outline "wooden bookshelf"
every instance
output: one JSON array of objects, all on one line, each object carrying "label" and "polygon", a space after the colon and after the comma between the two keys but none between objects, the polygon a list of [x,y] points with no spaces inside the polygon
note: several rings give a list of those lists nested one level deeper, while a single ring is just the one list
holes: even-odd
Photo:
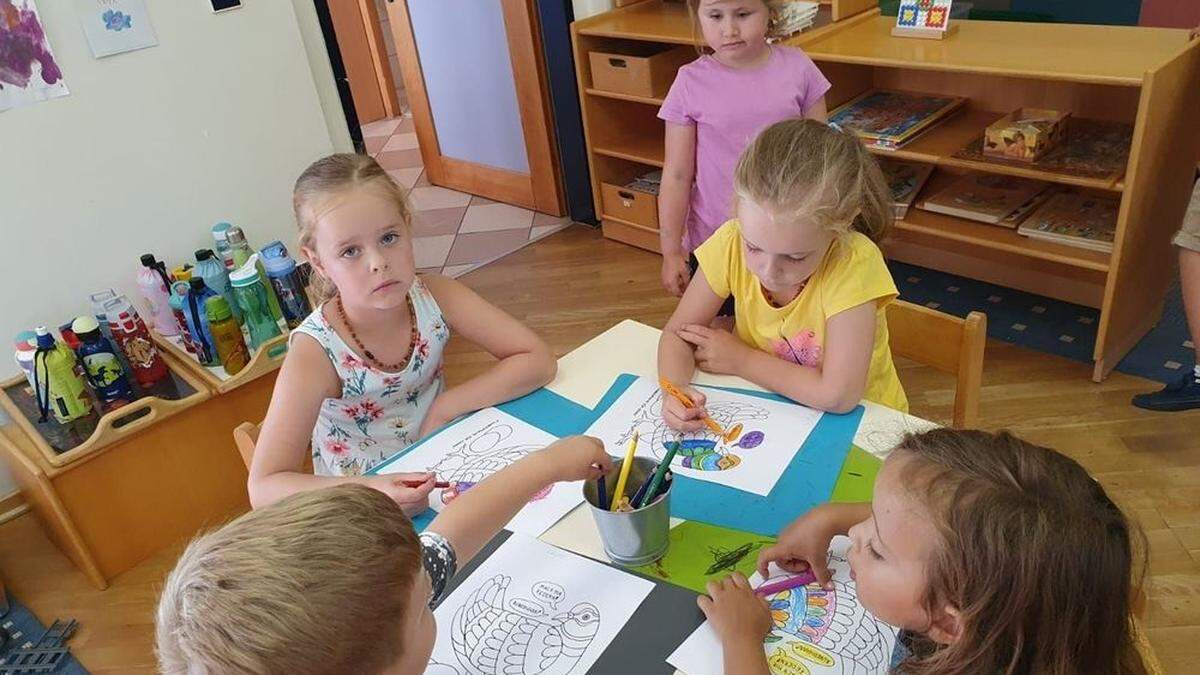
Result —
[{"label": "wooden bookshelf", "polygon": [[[1200,41],[1188,42],[1187,31],[1151,28],[959,21],[956,33],[939,42],[890,36],[895,17],[884,17],[860,0],[843,0],[824,7],[817,26],[786,42],[804,49],[834,85],[826,98],[830,110],[873,87],[967,97],[965,108],[897,151],[874,150],[878,156],[936,165],[934,175],[917,200],[963,171],[972,170],[1037,179],[1122,199],[1114,249],[1111,254],[1026,238],[1014,230],[911,208],[882,246],[891,258],[1101,309],[1092,377],[1100,381],[1157,320],[1175,271],[1170,240],[1184,213],[1200,143],[1195,112],[1200,106]],[[654,118],[663,96],[636,97],[602,91],[592,86],[587,55],[620,41],[695,44],[690,18],[682,4],[646,1],[574,23],[572,33],[596,205],[600,206],[599,183],[663,165],[662,124]],[[1028,166],[956,158],[992,121],[1022,106],[1069,110],[1077,118],[1131,124],[1134,132],[1125,174],[1098,178]],[[605,236],[657,252],[657,231],[600,214]]]}]

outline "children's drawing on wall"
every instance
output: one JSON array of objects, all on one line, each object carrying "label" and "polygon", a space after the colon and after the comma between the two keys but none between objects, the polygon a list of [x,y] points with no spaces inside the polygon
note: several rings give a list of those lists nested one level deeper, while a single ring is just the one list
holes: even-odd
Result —
[{"label": "children's drawing on wall", "polygon": [[[437,480],[451,483],[448,488],[435,490],[430,494],[431,507],[439,511],[447,504],[489,476],[531,453],[541,449],[558,439],[551,435],[495,408],[487,408],[443,430],[406,454],[382,467],[379,473],[422,472],[435,472]],[[510,530],[538,536],[583,501],[581,483],[557,483],[540,491],[506,526]]]},{"label": "children's drawing on wall", "polygon": [[514,673],[529,675],[565,675],[586,673],[652,589],[652,583],[520,535],[513,535],[479,566],[477,570],[434,611],[439,624],[449,628],[439,632],[427,674],[448,675],[496,675]]},{"label": "children's drawing on wall", "polygon": [[675,442],[681,443],[671,466],[677,473],[764,495],[768,494],[820,418],[821,413],[799,405],[706,387],[700,387],[707,397],[706,411],[722,432],[706,428],[696,432],[682,434],[668,427],[662,417],[662,394],[656,381],[639,377],[586,432],[601,438],[612,455],[627,445],[635,431],[639,434],[638,455],[661,460]]},{"label": "children's drawing on wall", "polygon": [[[815,583],[765,597],[775,626],[763,643],[771,671],[781,675],[799,673],[851,675],[873,675],[887,673],[898,630],[875,618],[859,604],[846,555],[851,540],[838,536],[832,542],[828,560],[835,588],[827,591]],[[706,622],[667,659],[671,664],[690,675],[706,675],[720,672],[721,644]],[[750,581],[756,586],[764,582],[757,574]],[[774,580],[782,579],[785,575],[780,574]]]},{"label": "children's drawing on wall", "polygon": [[99,58],[154,46],[158,43],[144,0],[75,0],[77,12],[94,57]]},{"label": "children's drawing on wall", "polygon": [[49,44],[35,0],[0,0],[0,110],[21,106],[69,94],[62,73]]}]

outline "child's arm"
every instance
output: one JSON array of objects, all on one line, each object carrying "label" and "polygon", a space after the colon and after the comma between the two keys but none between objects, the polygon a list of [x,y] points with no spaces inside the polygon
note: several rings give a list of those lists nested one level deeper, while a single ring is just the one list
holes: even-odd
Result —
[{"label": "child's arm", "polygon": [[599,438],[576,436],[562,439],[504,468],[455,498],[427,528],[440,534],[450,542],[460,565],[471,559],[538,491],[555,482],[594,479],[611,469],[612,462]]},{"label": "child's arm", "polygon": [[[293,339],[277,379],[268,411],[255,446],[247,485],[252,506],[256,508],[267,505],[294,493],[346,483],[364,484],[387,494],[411,515],[421,512],[428,507],[428,494],[433,488],[433,475],[408,473],[383,476],[334,477],[313,475],[303,470],[315,423],[323,400],[340,396],[340,381],[322,348],[309,336],[301,334]],[[403,481],[422,481],[421,487],[411,488],[403,485]]]},{"label": "child's arm", "polygon": [[437,301],[447,323],[451,329],[490,353],[500,361],[485,372],[443,392],[435,400],[419,431],[422,437],[461,415],[524,395],[551,381],[557,370],[556,360],[550,348],[530,329],[507,313],[488,302],[462,283],[440,275],[428,275],[422,277]]},{"label": "child's arm", "polygon": [[828,118],[827,106],[824,96],[820,100],[813,104],[805,114],[804,117],[822,122],[827,122]]},{"label": "child's arm", "polygon": [[772,619],[765,600],[755,595],[745,576],[737,572],[722,580],[707,583],[708,595],[702,595],[696,600],[723,645],[723,672],[741,675],[769,675],[770,671],[763,646],[763,641],[772,629]]},{"label": "child's arm", "polygon": [[757,568],[764,579],[768,577],[768,565],[773,562],[788,572],[799,573],[811,568],[818,582],[825,588],[832,588],[831,575],[827,566],[827,554],[830,542],[834,536],[847,534],[851,527],[871,517],[871,502],[859,503],[826,503],[813,508],[792,522],[780,533],[776,543],[761,550],[758,557]]},{"label": "child's arm", "polygon": [[666,122],[664,165],[658,200],[659,210],[660,245],[663,258],[662,271],[662,281],[667,291],[678,298],[683,294],[689,281],[687,254],[683,247],[683,236],[695,171],[696,129],[694,125]]},{"label": "child's arm", "polygon": [[695,322],[682,328],[679,333],[681,339],[695,345],[695,362],[703,371],[736,375],[802,404],[818,409],[839,413],[850,412],[860,401],[864,393],[873,350],[876,327],[876,301],[870,301],[839,313],[827,319],[822,364],[816,367],[797,364],[751,347],[727,332],[709,328],[705,322]]},{"label": "child's arm", "polygon": [[661,334],[658,350],[658,374],[682,389],[696,405],[690,409],[671,397],[665,395],[662,410],[664,419],[669,426],[680,431],[695,431],[703,428],[705,396],[690,385],[697,364],[691,346],[678,336],[678,332],[684,326],[691,323],[707,325],[716,315],[725,299],[717,295],[710,286],[702,269],[698,269],[678,305]]}]

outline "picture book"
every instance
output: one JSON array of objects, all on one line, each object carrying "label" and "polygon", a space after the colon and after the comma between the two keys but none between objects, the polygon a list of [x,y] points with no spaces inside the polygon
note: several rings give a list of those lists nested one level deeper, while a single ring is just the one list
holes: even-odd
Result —
[{"label": "picture book", "polygon": [[905,162],[888,159],[880,159],[879,164],[891,191],[896,218],[901,219],[905,217],[909,208],[933,171],[933,165],[910,162]]},{"label": "picture book", "polygon": [[852,131],[861,137],[868,146],[891,150],[898,149],[921,133],[959,109],[967,99],[960,97],[936,96],[896,91],[872,90],[835,109],[829,116],[829,123]]},{"label": "picture book", "polygon": [[1003,175],[982,173],[971,173],[965,175],[927,198],[918,206],[922,209],[991,224],[999,223],[1031,199],[1049,187],[1045,182]]},{"label": "picture book", "polygon": [[1033,238],[1104,252],[1112,252],[1120,200],[1075,192],[1060,192],[1055,194],[1025,220],[1018,230],[1019,233]]}]

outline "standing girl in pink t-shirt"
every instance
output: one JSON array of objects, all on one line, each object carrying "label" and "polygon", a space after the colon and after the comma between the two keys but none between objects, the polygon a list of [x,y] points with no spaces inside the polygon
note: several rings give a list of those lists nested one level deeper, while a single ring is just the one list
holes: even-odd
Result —
[{"label": "standing girl in pink t-shirt", "polygon": [[[771,13],[770,0],[689,0],[689,7],[711,52],[681,68],[657,116],[666,121],[664,167],[659,198],[660,237],[663,257],[662,280],[669,293],[681,297],[697,264],[690,253],[730,218],[734,168],[741,153],[761,129],[784,119],[804,116],[824,121],[827,114],[824,97],[831,84],[800,49],[768,44],[766,37]],[[725,307],[720,314],[732,316],[732,307]]]}]

